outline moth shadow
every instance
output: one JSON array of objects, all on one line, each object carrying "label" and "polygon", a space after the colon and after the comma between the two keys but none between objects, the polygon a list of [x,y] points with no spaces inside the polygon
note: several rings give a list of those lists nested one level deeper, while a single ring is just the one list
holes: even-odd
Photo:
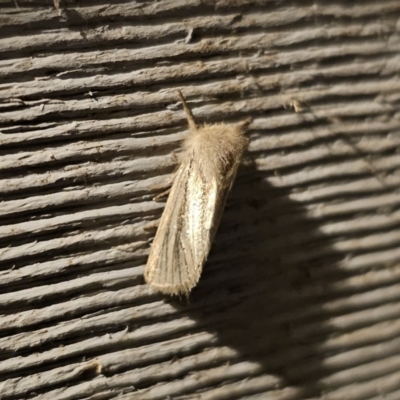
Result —
[{"label": "moth shadow", "polygon": [[[193,291],[187,304],[177,301],[175,305],[181,312],[197,321],[200,329],[213,333],[217,341],[211,345],[221,348],[228,348],[233,351],[225,361],[221,351],[221,357],[214,360],[216,364],[251,363],[243,369],[243,376],[237,375],[231,379],[228,374],[226,380],[240,380],[258,377],[265,380],[265,385],[259,382],[253,387],[249,379],[246,384],[246,394],[268,390],[269,375],[273,382],[271,390],[279,386],[293,388],[296,392],[295,399],[319,395],[324,391],[320,381],[326,372],[322,362],[326,353],[323,345],[333,332],[328,321],[336,315],[334,311],[328,311],[324,304],[340,296],[335,289],[335,283],[345,278],[345,273],[339,271],[337,264],[344,256],[337,253],[329,244],[329,239],[321,232],[318,222],[309,218],[305,206],[290,199],[289,191],[273,187],[265,180],[265,172],[259,172],[251,166],[241,168],[230,197],[210,255],[199,284]],[[240,398],[244,393],[235,392],[230,395],[230,399]]]}]

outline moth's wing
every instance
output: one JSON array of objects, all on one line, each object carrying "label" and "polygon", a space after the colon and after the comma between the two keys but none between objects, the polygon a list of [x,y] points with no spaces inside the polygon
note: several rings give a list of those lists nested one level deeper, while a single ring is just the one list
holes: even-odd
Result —
[{"label": "moth's wing", "polygon": [[191,157],[187,157],[182,163],[177,172],[152,247],[146,268],[145,275],[146,281],[158,291],[169,294],[188,294],[198,281],[200,277],[203,265],[208,255],[213,237],[223,209],[230,182],[222,188],[217,178],[210,176],[204,178]]},{"label": "moth's wing", "polygon": [[222,216],[229,194],[231,190],[236,177],[239,164],[238,160],[233,160],[232,164],[228,167],[224,177],[223,184],[221,183],[218,190],[218,196],[214,218],[213,223],[213,227],[211,233],[211,242],[213,240],[221,220]]}]

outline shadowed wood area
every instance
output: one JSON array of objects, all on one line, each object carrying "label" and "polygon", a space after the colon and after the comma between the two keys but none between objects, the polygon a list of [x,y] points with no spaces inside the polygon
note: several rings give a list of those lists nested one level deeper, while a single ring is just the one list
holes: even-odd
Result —
[{"label": "shadowed wood area", "polygon": [[[61,1],[39,0],[0,1],[0,399],[71,400],[143,399],[250,400],[400,400],[400,1],[270,0]],[[158,295],[144,283],[143,271],[164,203],[153,198],[164,191],[178,163],[180,143],[189,130],[176,90],[181,89],[198,123],[235,122],[252,117],[247,136],[251,139],[200,282],[187,300]]]}]

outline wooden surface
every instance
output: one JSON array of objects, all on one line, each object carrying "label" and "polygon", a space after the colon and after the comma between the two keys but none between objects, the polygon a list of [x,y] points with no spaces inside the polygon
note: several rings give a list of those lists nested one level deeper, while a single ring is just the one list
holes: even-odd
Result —
[{"label": "wooden surface", "polygon": [[[52,1],[0,1],[0,399],[11,399],[174,399],[331,400],[400,400],[400,1],[204,1],[188,0],[100,2],[96,1],[62,2],[58,11]],[[200,284],[187,301],[156,295],[144,284],[142,273],[163,204],[152,199],[162,192],[178,162],[180,141],[187,133],[187,124],[175,90],[181,88],[198,122],[234,122],[251,116],[250,142]]]}]

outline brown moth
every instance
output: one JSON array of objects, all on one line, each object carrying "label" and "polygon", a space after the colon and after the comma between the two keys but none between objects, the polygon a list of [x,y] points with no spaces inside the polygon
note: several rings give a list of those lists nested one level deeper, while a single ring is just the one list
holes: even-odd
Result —
[{"label": "brown moth", "polygon": [[249,121],[233,125],[223,124],[205,125],[201,127],[197,127],[192,114],[183,97],[182,93],[178,91],[184,109],[187,117],[190,132],[183,145],[184,149],[184,155],[181,163],[175,174],[171,189],[149,256],[144,276],[147,283],[160,292],[172,295],[188,295],[191,290],[198,282],[205,262],[209,253],[212,242],[220,221],[227,197],[232,185],[243,153],[248,142],[244,135],[244,131]]}]

